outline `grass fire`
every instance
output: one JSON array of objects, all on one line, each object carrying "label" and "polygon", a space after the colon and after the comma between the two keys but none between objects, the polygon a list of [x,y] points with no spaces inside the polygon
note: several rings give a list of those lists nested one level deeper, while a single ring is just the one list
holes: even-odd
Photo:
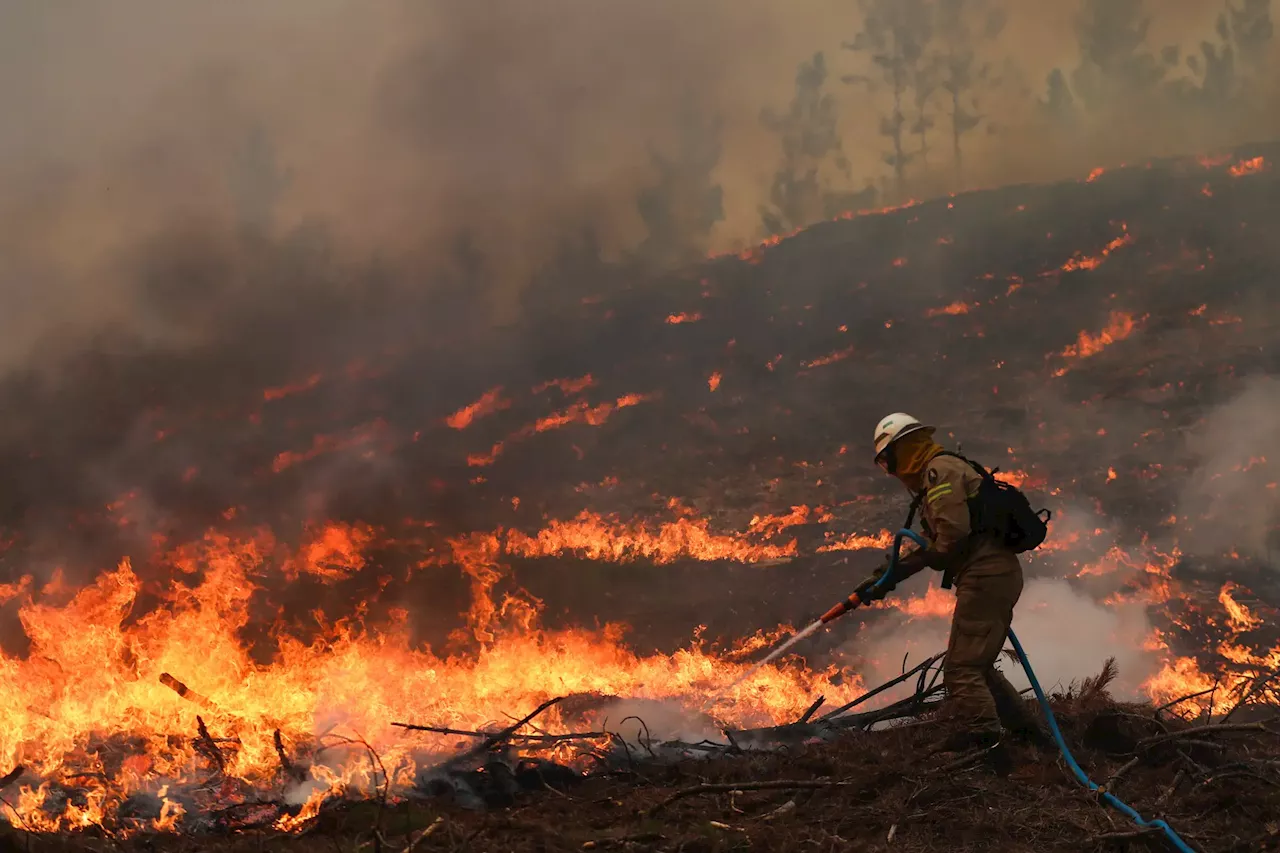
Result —
[{"label": "grass fire", "polygon": [[[713,39],[695,51],[630,2],[605,15],[616,60],[587,52],[636,114],[585,75],[578,43],[536,14],[498,26],[478,11],[327,12],[299,36],[295,68],[227,51],[170,89],[147,90],[170,117],[79,148],[81,120],[118,127],[100,108],[20,99],[30,127],[0,139],[0,174],[12,174],[21,211],[1,201],[0,278],[16,319],[0,360],[0,846],[29,850],[595,850],[1280,850],[1280,353],[1273,284],[1280,273],[1280,146],[1270,125],[1270,4],[1226,5],[1196,55],[1179,46],[1200,24],[1163,18],[1171,45],[1152,47],[1141,3],[1074,3],[1075,42],[1023,114],[1017,42],[1050,37],[996,2],[863,1],[841,54],[813,53],[758,97],[792,106],[738,115],[745,93],[711,80],[743,66],[717,1],[681,37]],[[1052,510],[1045,542],[1019,555],[1024,579],[997,665],[1020,696],[995,696],[1003,729],[968,732],[958,710],[959,635],[978,632],[950,567],[898,578],[898,566],[939,556],[937,455],[910,470],[914,423],[880,418],[906,409],[937,428],[929,439],[986,467],[960,502],[975,524],[994,490]],[[397,61],[314,74],[354,116],[345,134],[317,133],[295,76],[356,33]],[[65,69],[14,45],[12,69],[80,79],[85,22],[8,12],[14,31],[52,39]],[[198,200],[233,134],[227,209]],[[444,36],[417,42],[419,28],[485,44],[500,59],[464,63]],[[764,140],[783,153],[767,189],[747,192]],[[644,124],[659,140],[632,163],[610,147]],[[786,16],[759,8],[780,42],[820,36]],[[529,38],[564,47],[568,69],[525,54]],[[897,553],[912,499],[927,536]],[[840,136],[855,104],[880,137]],[[227,129],[275,108],[289,116],[244,131]],[[667,43],[670,69],[636,64]],[[584,17],[579,0],[555,0],[566,21]],[[203,20],[215,46],[229,20]],[[1026,166],[1029,149],[1062,156]],[[1010,702],[1031,725],[1008,725]]]}]

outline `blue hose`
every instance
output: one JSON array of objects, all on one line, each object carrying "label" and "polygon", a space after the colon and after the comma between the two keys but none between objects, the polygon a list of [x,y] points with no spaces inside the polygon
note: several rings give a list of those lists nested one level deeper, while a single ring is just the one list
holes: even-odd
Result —
[{"label": "blue hose", "polygon": [[[1033,671],[1028,658],[1014,631],[1010,628],[1008,635],[1048,722],[1052,734],[1066,762],[1077,780],[1091,791],[1098,792],[1101,787],[1093,782],[1079,765],[1067,746],[1048,701]],[[1182,853],[1196,853],[1164,819],[1147,821],[1135,810],[1109,792],[1101,791],[1101,799],[1128,817],[1142,828],[1159,828],[1172,845]]]},{"label": "blue hose", "polygon": [[[1053,712],[1023,648],[1011,627],[1007,634],[1032,687],[1055,740],[1065,761],[1078,781],[1091,791],[1098,792],[1101,788],[1091,780],[1075,759],[1064,739]],[[1134,809],[1110,793],[1103,790],[1100,795],[1101,799],[1135,822],[1139,827],[1160,829],[1172,845],[1181,853],[1196,853],[1163,819],[1147,821]],[[897,563],[899,552],[903,538],[910,538],[922,548],[927,548],[927,544],[923,538],[910,529],[902,529],[895,535],[889,568],[876,586],[883,584],[891,575]]]}]

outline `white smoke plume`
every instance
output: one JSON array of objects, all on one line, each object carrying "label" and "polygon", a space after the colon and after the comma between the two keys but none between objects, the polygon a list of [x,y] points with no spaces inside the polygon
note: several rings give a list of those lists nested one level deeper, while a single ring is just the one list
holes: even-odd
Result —
[{"label": "white smoke plume", "polygon": [[1270,553],[1280,547],[1275,531],[1280,520],[1280,489],[1274,467],[1280,463],[1280,380],[1269,376],[1249,379],[1239,394],[1212,412],[1188,438],[1188,448],[1196,459],[1196,466],[1180,490],[1178,518],[1185,532],[1178,538],[1185,553],[1212,557],[1229,553],[1269,560]]}]

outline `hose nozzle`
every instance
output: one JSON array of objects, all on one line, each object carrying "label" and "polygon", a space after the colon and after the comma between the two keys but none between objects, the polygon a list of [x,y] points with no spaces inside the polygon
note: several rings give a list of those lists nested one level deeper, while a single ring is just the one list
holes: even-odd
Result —
[{"label": "hose nozzle", "polygon": [[838,603],[829,610],[821,617],[819,621],[824,624],[828,623],[843,615],[851,610],[855,609],[862,603],[857,593],[850,595],[847,599]]}]

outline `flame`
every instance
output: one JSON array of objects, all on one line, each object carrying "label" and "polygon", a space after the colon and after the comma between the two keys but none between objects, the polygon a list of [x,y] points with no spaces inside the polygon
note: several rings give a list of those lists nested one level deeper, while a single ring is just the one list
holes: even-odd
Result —
[{"label": "flame", "polygon": [[956,602],[955,596],[940,588],[930,586],[923,597],[914,596],[909,598],[887,598],[883,601],[890,607],[901,611],[912,618],[950,618],[954,610]]},{"label": "flame", "polygon": [[956,301],[944,306],[937,308],[928,309],[925,314],[926,318],[931,318],[941,316],[952,316],[961,315],[969,313],[972,307],[978,307],[976,302],[973,306],[963,301]]},{"label": "flame", "polygon": [[1228,169],[1228,173],[1233,177],[1241,177],[1262,172],[1268,168],[1268,164],[1264,157],[1258,156],[1253,158],[1240,161]]},{"label": "flame", "polygon": [[[536,607],[509,598],[494,604],[488,642],[470,656],[443,658],[411,644],[407,613],[400,611],[375,628],[354,619],[320,624],[320,636],[303,641],[278,627],[275,657],[265,662],[252,655],[241,638],[259,582],[283,565],[286,572],[346,560],[344,572],[361,564],[374,541],[368,528],[320,528],[292,561],[275,563],[276,546],[266,536],[240,540],[216,533],[155,558],[175,579],[148,592],[160,605],[138,613],[143,583],[127,559],[62,603],[26,603],[19,612],[32,652],[23,658],[0,655],[6,690],[0,700],[0,766],[25,765],[37,784],[25,784],[4,809],[9,820],[35,830],[62,831],[103,824],[131,825],[115,812],[131,794],[152,794],[164,803],[149,828],[178,829],[186,811],[252,803],[279,784],[281,761],[272,734],[277,731],[302,770],[302,810],[275,820],[278,830],[299,830],[333,797],[375,795],[383,779],[369,752],[374,751],[390,778],[393,800],[413,779],[417,769],[447,756],[454,746],[445,736],[407,735],[389,724],[398,718],[478,730],[507,712],[528,709],[556,694],[589,693],[670,700],[697,712],[704,697],[724,688],[732,702],[719,712],[727,724],[753,726],[793,720],[819,693],[843,702],[863,692],[853,673],[766,667],[731,689],[750,664],[693,645],[674,654],[641,656],[623,646],[621,629],[545,631],[536,628]],[[704,521],[683,517],[655,527],[584,514],[529,535],[510,530],[457,542],[473,561],[572,553],[608,560],[728,559],[741,561],[791,555],[795,546],[754,544],[748,534],[713,534]],[[55,788],[74,774],[82,798],[60,798]],[[553,733],[567,730],[554,708],[538,724]],[[101,748],[103,736],[124,738]],[[320,754],[306,744],[328,744]],[[783,525],[759,521],[759,530]]]},{"label": "flame", "polygon": [[720,385],[722,376],[720,372],[717,371],[710,374],[708,378],[708,387],[711,392],[715,392]]},{"label": "flame", "polygon": [[564,396],[573,396],[595,385],[595,381],[591,373],[580,377],[555,379],[544,382],[535,387],[531,390],[535,395],[543,393],[553,387],[557,388]]},{"label": "flame", "polygon": [[701,313],[671,313],[666,319],[666,323],[672,325],[699,322],[702,318]]},{"label": "flame", "polygon": [[628,394],[616,398],[613,402],[607,401],[593,406],[584,401],[580,401],[566,409],[560,410],[526,425],[505,439],[494,444],[486,454],[474,453],[467,457],[468,466],[479,467],[493,464],[510,444],[524,440],[534,435],[578,423],[584,423],[591,426],[599,426],[607,422],[615,412],[655,399],[657,395]]},{"label": "flame", "polygon": [[1089,174],[1086,179],[1086,183],[1092,183],[1102,176],[1106,170],[1102,167],[1095,167]]},{"label": "flame", "polygon": [[263,393],[264,402],[272,402],[288,396],[299,394],[312,389],[319,385],[322,380],[322,375],[318,373],[310,376],[302,382],[278,387],[265,389]]},{"label": "flame", "polygon": [[811,369],[832,364],[847,359],[854,353],[854,346],[850,346],[845,348],[814,359],[808,362],[803,362],[804,368]]},{"label": "flame", "polygon": [[[887,530],[883,530],[879,533],[874,535],[850,534],[842,538],[837,538],[820,547],[819,552],[827,552],[849,550],[865,550],[874,549],[883,550],[891,547],[895,535]],[[831,538],[829,533],[827,538]]]},{"label": "flame", "polygon": [[[1064,348],[1059,355],[1063,358],[1071,360],[1079,360],[1091,357],[1113,344],[1130,336],[1137,326],[1138,321],[1129,313],[1114,311],[1110,316],[1107,326],[1097,335],[1092,335],[1086,331],[1080,331],[1076,343]],[[1054,371],[1054,376],[1060,376],[1066,373],[1069,368],[1065,366]],[[1139,319],[1145,320],[1145,316]]]},{"label": "flame", "polygon": [[445,419],[447,425],[456,430],[463,430],[476,420],[508,408],[512,402],[501,397],[502,388],[500,386],[489,390],[474,402],[460,409]]},{"label": "flame", "polygon": [[1227,581],[1220,590],[1218,599],[1227,612],[1230,627],[1235,631],[1239,632],[1251,630],[1263,624],[1263,620],[1253,614],[1244,606],[1238,603],[1232,595],[1233,591],[1239,588],[1234,582]]},{"label": "flame", "polygon": [[[585,511],[569,522],[553,521],[532,536],[515,531],[507,532],[502,547],[509,554],[525,557],[543,557],[568,553],[588,559],[624,562],[645,559],[657,563],[668,563],[684,558],[706,561],[755,562],[785,558],[796,555],[795,541],[779,545],[754,544],[747,537],[711,533],[706,519],[680,518],[653,528],[642,523],[626,524]],[[757,521],[765,531],[772,525],[774,533],[787,524],[783,520],[774,520],[768,523]],[[807,508],[798,508],[801,519],[807,515]]]},{"label": "flame", "polygon": [[314,436],[311,447],[302,451],[285,451],[278,454],[272,462],[272,472],[279,473],[292,467],[315,459],[324,455],[369,445],[386,432],[386,423],[378,420],[369,424],[358,427],[345,434]]},{"label": "flame", "polygon": [[1101,249],[1098,255],[1091,256],[1083,255],[1078,253],[1061,266],[1060,271],[1069,272],[1081,270],[1093,270],[1100,266],[1106,258],[1116,250],[1133,242],[1133,237],[1127,230],[1127,225],[1122,224],[1125,233],[1111,241]]}]

